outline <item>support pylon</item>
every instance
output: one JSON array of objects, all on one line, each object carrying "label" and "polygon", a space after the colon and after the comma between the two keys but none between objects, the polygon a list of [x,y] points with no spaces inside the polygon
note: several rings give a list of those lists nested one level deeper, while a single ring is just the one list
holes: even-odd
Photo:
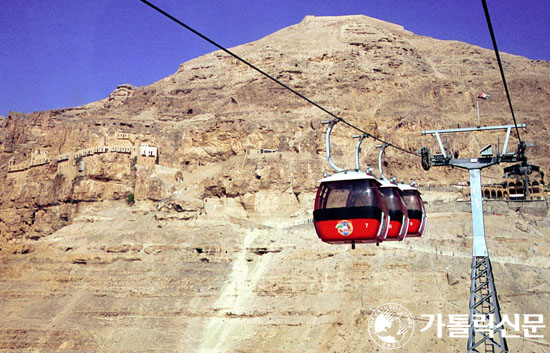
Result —
[{"label": "support pylon", "polygon": [[[469,170],[473,234],[471,279],[469,313],[469,336],[467,348],[469,353],[508,353],[508,348],[504,334],[505,330],[502,326],[502,320],[485,237],[485,230],[483,214],[483,197],[481,191],[481,169],[503,162],[518,162],[518,155],[514,153],[508,153],[507,148],[512,127],[525,127],[525,123],[518,126],[513,125],[455,129],[423,131],[422,134],[434,134],[440,148],[440,153],[432,157],[428,149],[423,149],[423,163],[426,158],[426,165],[422,164],[425,170],[429,169],[431,165],[438,166],[452,166]],[[444,148],[440,134],[451,133],[507,129],[505,142],[501,152],[497,150],[496,157],[493,153],[492,145],[488,145],[480,151],[481,158],[465,158],[459,159]]]},{"label": "support pylon", "polygon": [[[479,353],[484,352],[507,353],[508,349],[501,322],[500,308],[494,282],[490,260],[488,256],[473,256],[472,261],[470,298],[469,328],[468,353]],[[483,326],[492,321],[492,324],[488,327],[482,327],[474,324],[474,320],[482,324]]]}]

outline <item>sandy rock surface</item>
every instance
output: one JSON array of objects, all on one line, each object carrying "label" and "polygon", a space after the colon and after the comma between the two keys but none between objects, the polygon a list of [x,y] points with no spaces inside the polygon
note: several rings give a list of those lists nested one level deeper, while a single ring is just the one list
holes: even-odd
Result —
[{"label": "sandy rock surface", "polygon": [[[398,352],[463,352],[466,338],[438,337],[434,328],[421,332],[429,315],[468,314],[472,232],[469,205],[452,185],[468,181],[466,173],[445,168],[422,170],[419,159],[387,148],[384,174],[397,176],[403,181],[418,180],[429,212],[429,228],[423,238],[371,246],[332,246],[320,242],[310,221],[317,182],[329,168],[326,161],[322,121],[329,117],[218,50],[181,65],[174,74],[144,88],[121,83],[106,99],[79,107],[26,114],[11,112],[0,124],[0,352],[383,352],[368,335],[368,320],[378,305],[399,303],[409,310],[416,324],[411,341]],[[473,126],[477,122],[475,99],[478,90],[492,94],[490,100],[481,102],[481,125],[511,124],[494,52],[464,43],[417,36],[399,26],[363,16],[340,17],[311,17],[255,42],[232,48],[236,53],[360,128],[413,152],[425,145],[437,151],[434,139],[421,136],[422,130]],[[526,205],[486,201],[486,233],[503,314],[543,314],[548,321],[550,234],[546,201]],[[518,121],[528,124],[521,137],[537,145],[527,151],[530,161],[546,171],[550,168],[547,120],[550,103],[550,63],[502,54]],[[453,137],[449,146],[463,156],[475,156],[487,143],[502,144],[505,135],[482,133]],[[339,124],[333,132],[333,157],[341,167],[353,168],[354,131]],[[550,350],[550,330],[540,329],[543,338],[518,337],[508,341],[511,352],[542,352]],[[363,143],[362,166],[378,164],[374,141]],[[502,165],[483,171],[483,182],[502,181]],[[158,151],[152,163],[140,154],[142,146]],[[515,150],[516,138],[512,136],[509,150]]]}]

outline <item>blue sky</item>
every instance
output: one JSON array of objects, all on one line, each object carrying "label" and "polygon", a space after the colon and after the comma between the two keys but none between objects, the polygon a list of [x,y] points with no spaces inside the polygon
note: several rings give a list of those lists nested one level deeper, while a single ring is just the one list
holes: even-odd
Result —
[{"label": "blue sky", "polygon": [[[217,49],[156,12],[138,0],[26,0],[4,2],[0,14],[0,115],[7,116],[8,111],[30,112],[83,105],[107,97],[119,84],[128,83],[138,86],[147,85],[174,73],[181,63]],[[480,0],[449,1],[417,0],[329,0],[150,0],[155,4],[224,46],[231,47],[259,39],[280,29],[299,22],[307,15],[329,16],[361,14],[398,24],[415,33],[439,39],[457,40],[493,49]],[[500,51],[520,55],[535,60],[550,60],[550,0],[519,1],[505,0],[487,0]]]}]

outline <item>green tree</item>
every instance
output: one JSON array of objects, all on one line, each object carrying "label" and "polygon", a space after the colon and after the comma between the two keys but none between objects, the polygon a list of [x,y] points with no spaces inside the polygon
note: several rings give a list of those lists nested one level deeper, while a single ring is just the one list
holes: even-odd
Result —
[{"label": "green tree", "polygon": [[127,203],[128,205],[133,206],[135,202],[135,198],[134,193],[129,193],[127,199]]}]

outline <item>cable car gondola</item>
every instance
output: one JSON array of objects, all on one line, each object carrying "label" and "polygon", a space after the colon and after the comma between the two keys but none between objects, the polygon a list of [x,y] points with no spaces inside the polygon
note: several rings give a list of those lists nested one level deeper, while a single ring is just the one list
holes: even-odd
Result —
[{"label": "cable car gondola", "polygon": [[[388,144],[384,144],[376,147],[382,148],[379,154],[379,170],[383,185],[393,185],[398,187],[401,203],[406,207],[400,211],[407,215],[405,222],[407,222],[405,237],[420,237],[424,232],[426,225],[426,213],[420,193],[414,184],[396,184],[394,177],[389,183],[382,172],[382,157]],[[391,219],[397,221],[399,212],[397,209],[397,204],[393,208],[393,218]],[[390,226],[390,231],[386,240],[394,239],[394,232],[397,231]],[[386,196],[389,206],[390,202],[390,197]],[[356,150],[357,155],[359,149],[357,146]],[[392,213],[392,207],[390,207],[390,213]],[[358,165],[358,154],[356,160]],[[389,190],[385,192],[389,194]]]},{"label": "cable car gondola", "polygon": [[386,180],[382,180],[380,189],[386,201],[389,213],[390,219],[388,234],[385,240],[395,240],[402,241],[407,235],[409,224],[409,220],[408,211],[401,191],[396,183]]},{"label": "cable car gondola", "polygon": [[330,156],[330,135],[334,125],[339,121],[336,119],[329,122],[322,122],[329,125],[326,134],[326,153],[328,162],[338,173],[320,180],[315,202],[313,215],[315,227],[317,234],[322,241],[333,244],[351,243],[353,249],[356,243],[380,243],[386,239],[389,227],[390,218],[386,201],[380,190],[380,182],[371,174],[357,170],[353,171],[347,171],[336,166]]},{"label": "cable car gondola", "polygon": [[399,188],[402,190],[404,199],[408,210],[409,222],[409,227],[407,237],[420,237],[424,233],[426,226],[426,212],[419,191],[413,184],[409,185],[405,184],[399,184]]},{"label": "cable car gondola", "polygon": [[353,247],[355,243],[379,243],[385,240],[388,233],[390,218],[386,202],[379,188],[380,184],[373,176],[363,172],[351,171],[340,173],[321,179],[317,193],[313,215],[315,227],[317,234],[322,241],[333,244],[351,243]]},{"label": "cable car gondola", "polygon": [[[409,223],[408,211],[401,191],[395,181],[395,178],[391,178],[387,180],[382,171],[382,157],[387,146],[387,144],[375,146],[381,148],[378,160],[381,186],[381,190],[386,200],[390,216],[390,223],[388,233],[386,240],[395,240],[402,241],[407,235]],[[360,138],[356,148],[356,165],[359,166],[359,158],[360,146],[363,136],[359,136]]]}]

